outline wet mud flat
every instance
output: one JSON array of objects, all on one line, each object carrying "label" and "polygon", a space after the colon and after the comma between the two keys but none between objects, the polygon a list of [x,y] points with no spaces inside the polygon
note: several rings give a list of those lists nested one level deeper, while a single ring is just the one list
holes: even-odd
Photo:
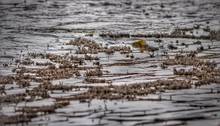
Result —
[{"label": "wet mud flat", "polygon": [[[200,1],[192,2],[170,1],[166,2],[156,1],[110,1],[49,1],[29,1],[25,2],[17,0],[17,1],[0,1],[1,13],[1,38],[0,97],[0,125],[72,125],[81,126],[116,125],[134,126],[145,125],[201,125],[220,126],[220,67],[220,33],[218,29],[219,23],[219,1]],[[189,8],[184,11],[180,8]],[[171,9],[176,11],[170,13]]]},{"label": "wet mud flat", "polygon": [[[172,43],[172,47],[162,38],[159,39],[167,46],[167,54],[163,52],[159,52],[160,48],[153,53],[150,45],[142,50],[135,48],[134,44],[114,45],[108,46],[101,44],[89,39],[81,37],[65,42],[61,48],[57,50],[48,50],[44,53],[28,52],[24,57],[19,60],[18,59],[10,66],[5,65],[4,68],[10,69],[13,74],[5,75],[1,75],[0,79],[1,89],[1,114],[0,122],[4,125],[11,124],[34,125],[101,125],[196,125],[201,123],[201,120],[210,125],[219,125],[219,112],[220,110],[219,103],[220,86],[219,88],[220,77],[219,61],[218,46],[219,42],[217,41],[210,45],[211,40],[190,40],[195,42],[188,43],[189,39],[182,39],[187,46],[180,44]],[[137,43],[144,40],[136,40]],[[201,48],[200,42],[204,44]]]}]

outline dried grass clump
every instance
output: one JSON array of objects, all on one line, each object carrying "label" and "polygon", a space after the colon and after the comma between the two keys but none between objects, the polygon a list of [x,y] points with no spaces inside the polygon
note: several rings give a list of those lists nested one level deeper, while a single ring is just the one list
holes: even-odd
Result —
[{"label": "dried grass clump", "polygon": [[[132,52],[131,48],[128,46],[111,46],[109,49],[114,52],[117,51],[123,54],[130,53]],[[107,51],[109,51],[108,49]]]},{"label": "dried grass clump", "polygon": [[49,98],[48,90],[46,89],[41,88],[37,87],[36,87],[31,90],[26,90],[26,92],[28,95],[29,96],[30,96],[32,100],[38,97],[43,98]]},{"label": "dried grass clump", "polygon": [[43,59],[47,56],[45,54],[41,53],[28,53],[28,56],[32,58],[41,58]]},{"label": "dried grass clump", "polygon": [[28,95],[26,94],[22,93],[24,94],[14,94],[10,95],[0,96],[0,102],[3,103],[17,103],[21,101],[24,101],[26,96]]},{"label": "dried grass clump", "polygon": [[98,54],[99,50],[95,49],[91,49],[83,47],[81,48],[79,48],[76,52],[76,54]]},{"label": "dried grass clump", "polygon": [[86,77],[85,80],[86,82],[91,83],[110,83],[110,81],[104,79],[100,79],[88,77]]},{"label": "dried grass clump", "polygon": [[14,79],[14,77],[10,76],[0,76],[0,84],[12,84]]},{"label": "dried grass clump", "polygon": [[72,77],[73,75],[77,75],[79,74],[77,69],[73,68],[58,68],[52,69],[46,68],[48,69],[41,69],[37,71],[37,76],[43,78],[45,80],[50,80],[59,79]]},{"label": "dried grass clump", "polygon": [[126,33],[113,33],[107,32],[109,33],[104,33],[98,35],[102,37],[115,38],[130,38],[130,34]]},{"label": "dried grass clump", "polygon": [[219,83],[220,71],[220,70],[217,66],[215,62],[212,62],[201,60],[194,55],[190,54],[186,55],[176,55],[174,59],[169,59],[165,61],[165,64],[168,65],[192,65],[193,67],[193,68],[188,70],[182,69],[178,70],[174,69],[173,71],[175,75],[186,76],[188,76],[192,78],[196,78],[197,80],[197,82],[193,85],[198,86],[200,86],[206,84],[215,83]]},{"label": "dried grass clump", "polygon": [[39,66],[47,66],[54,65],[50,62],[40,63],[41,62],[36,62],[36,65]]},{"label": "dried grass clump", "polygon": [[100,86],[90,87],[88,91],[82,94],[76,96],[63,98],[67,100],[73,100],[92,99],[96,98],[99,99],[111,99],[109,100],[118,99],[126,99],[133,100],[137,97],[135,96],[144,96],[152,93],[156,93],[158,91],[170,90],[185,89],[191,88],[191,85],[194,84],[190,81],[182,80],[160,80],[152,82],[139,84],[126,85],[116,86],[111,85],[107,86]]},{"label": "dried grass clump", "polygon": [[70,104],[70,102],[66,100],[61,100],[59,101],[54,101],[56,102],[52,105],[48,106],[45,106],[34,107],[30,106],[30,107],[25,106],[15,111],[18,111],[16,112],[29,113],[36,113],[40,112],[47,113],[51,113],[55,112],[55,109],[60,108],[61,108]]},{"label": "dried grass clump", "polygon": [[94,50],[94,49],[98,50],[102,48],[100,44],[98,44],[94,41],[84,38],[78,38],[74,40],[70,40],[67,44],[67,45],[71,45],[78,46],[86,47],[90,50]]},{"label": "dried grass clump", "polygon": [[59,65],[59,69],[72,68],[73,68],[73,65],[71,63],[67,62],[63,64],[61,64]]},{"label": "dried grass clump", "polygon": [[204,65],[206,66],[215,67],[216,65],[216,63],[214,62],[212,62],[201,60],[200,59],[196,57],[191,54],[187,55],[182,55],[178,54],[173,58],[175,59],[168,59],[163,62],[164,65],[187,65],[196,66],[196,67]]},{"label": "dried grass clump", "polygon": [[0,87],[0,95],[5,94],[6,94],[5,89],[5,85],[1,86]]},{"label": "dried grass clump", "polygon": [[86,71],[85,75],[88,76],[102,76],[103,75],[103,71],[102,73],[101,69],[94,69],[96,70],[92,70]]},{"label": "dried grass clump", "polygon": [[44,89],[49,91],[56,90],[68,91],[72,90],[72,87],[70,86],[66,86],[61,83],[57,85],[51,85],[53,84],[49,81],[45,81],[37,87],[40,89],[43,89],[44,91]]},{"label": "dried grass clump", "polygon": [[13,124],[24,123],[32,121],[31,120],[31,118],[37,117],[37,114],[35,113],[31,113],[27,114],[24,114],[26,115],[22,114],[12,115],[13,116],[2,115],[0,116],[0,120],[1,124],[5,125],[8,124]]},{"label": "dried grass clump", "polygon": [[34,64],[34,60],[33,62],[30,58],[25,58],[25,59],[21,61],[21,64],[25,65],[29,65]]},{"label": "dried grass clump", "polygon": [[33,107],[29,106],[31,107],[27,106],[23,107],[16,110],[16,112],[29,113],[36,113],[40,112],[45,113],[51,113],[55,112],[55,106],[53,105],[51,106],[47,106]]},{"label": "dried grass clump", "polygon": [[159,38],[180,38],[197,39],[214,39],[219,40],[220,36],[219,38],[219,31],[210,31],[210,35],[204,35],[198,36],[187,34],[185,33],[189,31],[191,32],[194,29],[190,28],[176,28],[175,30],[170,33],[150,33],[144,34],[140,33],[136,34],[122,33],[102,33],[98,35],[105,38],[111,38],[115,39],[120,38],[132,38],[130,37],[137,38],[148,38],[152,37]]},{"label": "dried grass clump", "polygon": [[85,60],[100,60],[98,59],[100,58],[89,55],[85,54],[84,58],[85,56]]},{"label": "dried grass clump", "polygon": [[16,84],[20,86],[18,87],[26,87],[30,86],[30,80],[20,79],[17,81],[16,80]]},{"label": "dried grass clump", "polygon": [[216,40],[220,40],[220,30],[216,31],[210,31],[210,36],[211,40],[216,39]]}]

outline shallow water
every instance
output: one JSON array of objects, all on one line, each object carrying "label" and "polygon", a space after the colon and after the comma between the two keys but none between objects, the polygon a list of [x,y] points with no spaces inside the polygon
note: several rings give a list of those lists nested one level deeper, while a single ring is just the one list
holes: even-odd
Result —
[{"label": "shallow water", "polygon": [[[177,0],[170,0],[166,1],[156,0],[153,1],[139,0],[132,1],[122,0],[109,1],[105,0],[92,0],[94,1],[86,0],[36,0],[26,0],[25,4],[23,0],[0,0],[0,23],[1,41],[0,56],[2,62],[2,56],[19,57],[20,51],[25,49],[25,45],[28,45],[31,51],[44,51],[49,43],[53,47],[62,44],[59,42],[89,33],[116,32],[135,33],[158,32],[168,32],[177,27],[191,27],[196,24],[200,24],[204,27],[209,26],[216,29],[220,27],[220,13],[219,15],[220,8],[220,4],[219,0],[191,0],[187,1]],[[111,40],[104,40],[98,36],[94,36],[93,39],[107,42]]]}]

